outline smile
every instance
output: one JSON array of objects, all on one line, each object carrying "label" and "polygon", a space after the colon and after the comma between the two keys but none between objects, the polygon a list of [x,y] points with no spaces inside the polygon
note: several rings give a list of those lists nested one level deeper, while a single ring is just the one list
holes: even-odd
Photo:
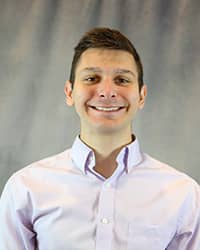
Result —
[{"label": "smile", "polygon": [[117,111],[125,107],[106,107],[96,106],[92,106],[90,107],[96,110],[108,112]]}]

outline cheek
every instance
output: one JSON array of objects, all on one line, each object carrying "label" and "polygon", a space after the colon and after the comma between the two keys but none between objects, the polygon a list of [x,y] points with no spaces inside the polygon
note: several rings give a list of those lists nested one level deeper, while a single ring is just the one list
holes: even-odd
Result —
[{"label": "cheek", "polygon": [[79,87],[77,90],[76,88],[73,94],[73,98],[75,102],[84,103],[85,101],[85,103],[92,98],[93,98],[95,90],[94,92],[93,88],[89,87],[85,87],[87,86],[83,87]]},{"label": "cheek", "polygon": [[130,95],[129,98],[129,108],[133,111],[135,112],[139,107],[140,109],[140,99],[139,95]]},{"label": "cheek", "polygon": [[89,97],[87,93],[84,91],[76,91],[73,93],[73,97],[74,105],[77,111],[79,111],[83,109],[83,108],[86,104]]},{"label": "cheek", "polygon": [[127,98],[131,104],[134,104],[139,103],[140,99],[140,98],[139,94],[134,94],[130,92],[128,93],[131,93],[127,95]]}]

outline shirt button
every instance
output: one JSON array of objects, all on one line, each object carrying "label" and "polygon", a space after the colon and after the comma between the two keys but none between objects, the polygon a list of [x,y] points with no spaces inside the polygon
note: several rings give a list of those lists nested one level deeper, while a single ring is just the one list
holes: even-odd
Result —
[{"label": "shirt button", "polygon": [[111,188],[112,187],[111,183],[107,183],[106,186],[107,188]]},{"label": "shirt button", "polygon": [[106,218],[102,218],[101,221],[103,224],[109,224],[109,220]]}]

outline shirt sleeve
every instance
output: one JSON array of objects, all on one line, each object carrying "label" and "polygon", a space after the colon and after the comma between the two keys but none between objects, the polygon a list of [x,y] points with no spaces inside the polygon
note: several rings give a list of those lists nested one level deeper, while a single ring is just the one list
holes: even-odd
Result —
[{"label": "shirt sleeve", "polygon": [[186,198],[185,202],[183,206],[183,211],[179,220],[179,226],[178,231],[176,235],[167,248],[167,250],[200,250],[200,189],[199,185],[195,183],[191,191]]},{"label": "shirt sleeve", "polygon": [[31,250],[36,249],[36,235],[33,230],[31,220],[31,203],[29,199],[28,192],[12,177],[6,184],[1,196],[0,201],[0,245],[2,250],[24,250],[26,249]]}]

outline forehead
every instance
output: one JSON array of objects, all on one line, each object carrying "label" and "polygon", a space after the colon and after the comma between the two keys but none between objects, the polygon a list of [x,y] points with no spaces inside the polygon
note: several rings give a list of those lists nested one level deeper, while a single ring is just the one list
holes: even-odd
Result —
[{"label": "forehead", "polygon": [[90,48],[83,52],[77,65],[76,71],[77,73],[85,68],[95,67],[110,70],[117,68],[121,68],[132,71],[137,72],[137,68],[135,60],[132,54],[126,51],[121,50],[107,49]]}]

